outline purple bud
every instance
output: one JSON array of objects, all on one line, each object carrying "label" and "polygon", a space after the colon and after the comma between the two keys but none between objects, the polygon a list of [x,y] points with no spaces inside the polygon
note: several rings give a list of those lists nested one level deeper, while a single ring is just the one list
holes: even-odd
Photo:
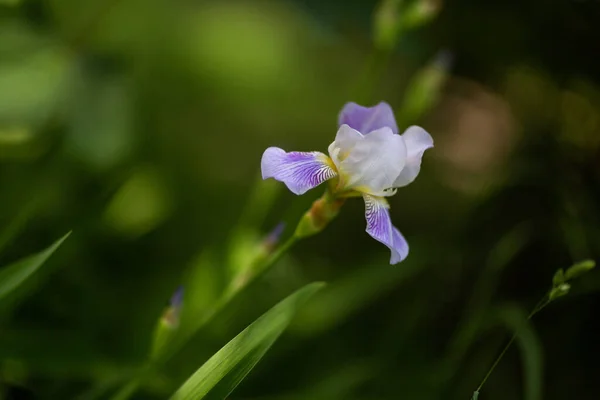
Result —
[{"label": "purple bud", "polygon": [[170,307],[177,308],[177,309],[181,308],[183,301],[184,289],[183,285],[180,285],[177,289],[172,296],[170,300]]},{"label": "purple bud", "polygon": [[277,244],[279,241],[281,236],[285,229],[285,223],[283,222],[278,223],[273,229],[265,238],[263,242],[263,244],[268,250],[272,250]]},{"label": "purple bud", "polygon": [[172,328],[176,328],[179,323],[179,320],[181,308],[183,303],[184,288],[181,284],[177,289],[172,296],[170,300],[169,305],[163,314],[162,319],[163,323]]}]

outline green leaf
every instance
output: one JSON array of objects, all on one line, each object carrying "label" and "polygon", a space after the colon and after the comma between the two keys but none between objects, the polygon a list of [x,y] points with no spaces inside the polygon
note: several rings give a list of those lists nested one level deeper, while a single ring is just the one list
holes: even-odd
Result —
[{"label": "green leaf", "polygon": [[333,283],[312,299],[299,313],[298,317],[290,328],[303,334],[317,334],[340,324],[354,314],[409,279],[422,270],[422,265],[410,262],[401,268],[379,268],[378,266],[369,264],[362,268],[355,270]]},{"label": "green leaf", "polygon": [[44,250],[36,254],[27,257],[18,261],[7,267],[0,269],[0,300],[7,296],[17,288],[37,271],[49,258],[70,234],[70,232]]},{"label": "green leaf", "polygon": [[451,370],[455,370],[476,338],[488,310],[487,308],[490,303],[502,270],[513,262],[531,241],[532,231],[530,222],[522,222],[505,234],[491,250],[484,266],[483,272],[473,291],[471,298],[466,308],[463,319],[457,333],[451,342],[448,360]]},{"label": "green leaf", "polygon": [[317,282],[308,285],[297,291],[276,305],[245,329],[216,353],[185,382],[173,396],[171,400],[198,400],[202,399],[219,400],[225,399],[255,366],[290,323],[298,310],[315,292],[322,288],[325,284]]}]

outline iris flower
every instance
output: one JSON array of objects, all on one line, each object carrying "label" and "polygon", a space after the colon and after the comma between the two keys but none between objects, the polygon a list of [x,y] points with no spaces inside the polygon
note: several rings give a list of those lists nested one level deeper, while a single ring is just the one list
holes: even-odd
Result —
[{"label": "iris flower", "polygon": [[273,178],[286,184],[290,191],[298,195],[302,194],[326,181],[330,181],[331,196],[335,199],[361,196],[365,201],[366,232],[373,238],[387,246],[391,252],[390,264],[395,264],[405,259],[409,250],[408,244],[398,229],[391,222],[388,203],[386,198],[395,194],[398,188],[406,186],[414,180],[420,171],[421,161],[424,151],[434,146],[432,138],[422,127],[411,126],[400,135],[391,107],[384,101],[372,107],[364,107],[354,103],[346,103],[339,116],[339,128],[334,141],[328,148],[329,156],[320,152],[288,152],[276,147],[267,148],[262,157],[261,166],[263,179]]}]

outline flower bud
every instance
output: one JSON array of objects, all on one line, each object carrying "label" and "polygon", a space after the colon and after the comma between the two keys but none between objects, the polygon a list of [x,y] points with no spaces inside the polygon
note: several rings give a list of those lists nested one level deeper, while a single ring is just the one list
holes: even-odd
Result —
[{"label": "flower bud", "polygon": [[312,206],[304,215],[301,219],[296,229],[295,234],[296,238],[302,238],[311,236],[323,230],[337,215],[341,207],[344,203],[346,199],[332,197],[328,192],[324,196],[314,202]]},{"label": "flower bud", "polygon": [[184,291],[183,286],[180,286],[171,297],[169,305],[165,310],[158,322],[154,332],[154,338],[150,357],[154,359],[161,355],[165,346],[171,338],[174,331],[178,328],[181,310],[183,303],[183,297]]},{"label": "flower bud", "polygon": [[285,222],[280,222],[265,238],[262,243],[262,246],[267,254],[271,254],[279,242],[285,228]]},{"label": "flower bud", "polygon": [[595,260],[585,260],[575,264],[566,270],[565,275],[565,280],[569,281],[582,275],[591,270],[595,267]]},{"label": "flower bud", "polygon": [[571,286],[567,283],[563,283],[553,288],[550,292],[548,296],[549,300],[552,301],[560,297],[567,295],[569,291]]},{"label": "flower bud", "polygon": [[452,64],[453,57],[451,52],[444,50],[437,53],[433,60],[416,74],[409,83],[405,93],[405,98],[400,117],[400,124],[410,125],[420,118],[435,105],[439,97],[442,86],[445,82]]},{"label": "flower bud", "polygon": [[415,0],[410,6],[406,7],[402,14],[402,24],[405,29],[414,29],[422,26],[428,23],[437,16],[442,6],[442,0]]},{"label": "flower bud", "polygon": [[563,269],[558,269],[553,277],[553,286],[555,287],[560,285],[564,283],[565,281],[565,276],[564,271]]},{"label": "flower bud", "polygon": [[373,40],[375,47],[381,50],[391,50],[397,42],[400,32],[401,25],[400,8],[402,0],[382,0],[374,14]]}]

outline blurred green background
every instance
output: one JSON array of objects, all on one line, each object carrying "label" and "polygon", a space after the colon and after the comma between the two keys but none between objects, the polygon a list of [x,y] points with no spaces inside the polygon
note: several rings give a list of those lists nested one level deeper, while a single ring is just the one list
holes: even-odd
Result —
[{"label": "blurred green background", "polygon": [[[396,15],[373,1],[267,0],[196,1],[158,0],[0,0],[0,266],[45,248],[72,229],[71,236],[0,315],[0,386],[5,399],[109,399],[146,359],[155,325],[174,290],[182,283],[197,308],[181,317],[198,320],[245,265],[265,235],[283,220],[288,234],[322,188],[297,198],[281,184],[260,181],[260,154],[270,145],[300,151],[325,150],[335,136],[338,110],[349,100],[368,105],[383,100],[394,106],[401,128],[419,123],[432,134],[436,147],[425,154],[420,178],[391,199],[391,218],[408,240],[412,251],[404,263],[389,266],[389,250],[366,235],[362,201],[349,201],[337,219],[321,234],[298,243],[271,271],[233,300],[131,397],[135,399],[166,399],[204,361],[271,306],[302,285],[320,279],[330,284],[301,311],[297,319],[230,398],[284,400],[469,399],[513,330],[550,286],[554,272],[584,258],[598,259],[600,246],[600,3],[594,1],[404,1],[399,14],[416,4],[436,16],[397,33],[397,42],[376,39]],[[600,306],[600,274],[595,270],[573,284],[572,291],[533,319],[486,384],[479,399],[600,399],[600,345],[596,306]]]}]

